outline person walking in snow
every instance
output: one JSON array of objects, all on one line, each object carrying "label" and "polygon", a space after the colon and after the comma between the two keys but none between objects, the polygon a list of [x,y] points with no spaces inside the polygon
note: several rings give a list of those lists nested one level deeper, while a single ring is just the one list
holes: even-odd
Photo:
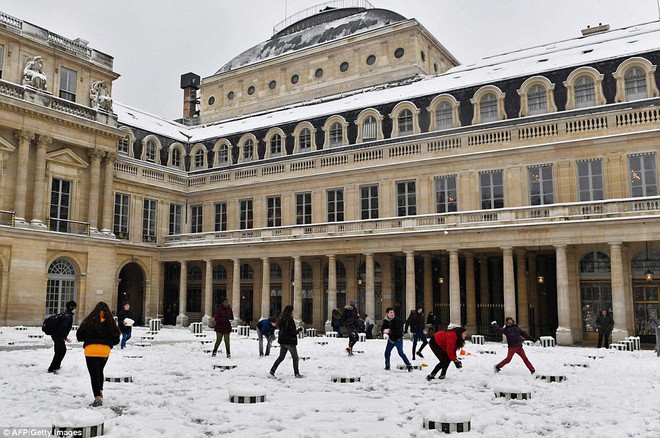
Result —
[{"label": "person walking in snow", "polygon": [[48,373],[57,373],[66,354],[66,346],[65,342],[71,342],[68,336],[73,324],[73,315],[78,304],[74,301],[68,301],[65,306],[66,310],[57,321],[57,329],[51,336],[54,346],[54,355],[51,363],[48,369]]},{"label": "person walking in snow", "polygon": [[305,377],[299,373],[299,358],[297,350],[297,336],[298,332],[302,331],[302,328],[297,328],[294,318],[294,309],[292,305],[287,305],[282,312],[278,320],[277,325],[279,329],[278,338],[278,342],[280,346],[280,352],[279,356],[273,364],[269,372],[269,376],[275,378],[275,373],[279,365],[285,358],[287,351],[291,353],[293,364],[294,375],[297,378]]},{"label": "person walking in snow", "polygon": [[215,357],[219,346],[224,338],[227,358],[231,358],[230,343],[230,335],[232,331],[232,327],[230,321],[234,319],[232,308],[230,307],[228,299],[224,297],[220,299],[220,305],[217,306],[214,318],[216,322],[214,329],[216,333],[216,341],[212,352],[212,356]]},{"label": "person walking in snow", "polygon": [[103,405],[104,368],[108,361],[111,349],[120,342],[120,331],[106,302],[99,302],[85,319],[81,323],[76,333],[77,340],[83,343],[84,353],[87,367],[90,377],[94,398],[94,402],[89,405],[92,407],[99,407]]},{"label": "person walking in snow", "polygon": [[274,338],[274,331],[276,327],[276,321],[277,321],[275,317],[268,318],[264,318],[258,322],[256,328],[258,337],[259,347],[259,353],[260,357],[264,356],[263,345],[263,341],[265,337],[267,343],[266,348],[265,356],[269,356],[272,342]]},{"label": "person walking in snow", "polygon": [[506,325],[502,328],[498,326],[496,321],[491,322],[491,326],[497,333],[502,334],[507,338],[508,350],[507,357],[499,363],[494,366],[495,373],[500,372],[501,368],[507,364],[512,360],[514,354],[518,354],[526,365],[531,374],[535,374],[535,369],[527,357],[523,348],[523,338],[535,342],[535,339],[517,325],[512,317],[506,317],[505,321]]},{"label": "person walking in snow", "polygon": [[365,335],[366,339],[372,339],[373,337],[373,329],[375,325],[373,321],[369,316],[368,314],[364,314],[365,320],[364,319],[365,329]]},{"label": "person walking in snow", "polygon": [[456,351],[460,350],[464,345],[467,337],[467,332],[464,327],[461,326],[446,330],[437,331],[430,339],[429,344],[431,350],[438,359],[439,363],[434,368],[432,372],[426,377],[428,381],[433,380],[438,372],[440,371],[439,379],[444,379],[450,363],[454,363],[457,369],[462,369],[462,362],[456,357]]},{"label": "person walking in snow", "polygon": [[336,308],[332,310],[331,322],[332,330],[337,333],[337,337],[342,337],[341,322],[341,311]]},{"label": "person walking in snow", "polygon": [[387,335],[387,342],[384,355],[385,359],[385,370],[390,370],[390,358],[392,349],[396,347],[398,353],[406,365],[408,372],[412,372],[413,369],[411,364],[403,350],[403,323],[400,319],[396,317],[394,309],[391,307],[386,308],[386,315],[383,320],[382,329],[383,334]]},{"label": "person walking in snow", "polygon": [[125,302],[122,309],[117,313],[118,321],[118,325],[120,329],[122,336],[120,344],[121,349],[124,349],[127,341],[131,338],[132,332],[132,322],[126,321],[127,317],[130,321],[134,321],[134,317],[132,312],[130,309],[130,303]]},{"label": "person walking in snow", "polygon": [[598,339],[597,348],[600,348],[603,343],[605,348],[609,348],[609,338],[614,326],[614,321],[612,316],[607,308],[603,308],[600,313],[595,322],[596,327],[598,331]]},{"label": "person walking in snow", "polygon": [[[422,350],[428,343],[424,330],[425,326],[425,318],[422,305],[418,303],[417,310],[411,313],[406,321],[406,333],[409,328],[412,335],[413,335],[412,354],[412,360],[415,360],[415,356],[416,354],[423,359]],[[419,340],[422,344],[418,351],[416,347]]]},{"label": "person walking in snow", "polygon": [[349,336],[349,341],[348,346],[346,350],[349,356],[353,356],[352,348],[357,342],[359,338],[357,325],[358,323],[359,314],[356,308],[357,303],[355,300],[351,300],[349,305],[345,305],[341,318],[341,322],[346,328],[348,332]]}]

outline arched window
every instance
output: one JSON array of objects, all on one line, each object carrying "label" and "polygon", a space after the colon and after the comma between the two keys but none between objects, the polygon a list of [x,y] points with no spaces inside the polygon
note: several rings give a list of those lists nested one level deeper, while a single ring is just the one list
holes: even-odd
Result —
[{"label": "arched window", "polygon": [[607,274],[611,273],[611,264],[609,256],[607,254],[597,251],[593,251],[582,257],[580,261],[580,275]]},{"label": "arched window", "polygon": [[[520,106],[519,117],[525,117],[531,115],[543,114],[556,112],[557,110],[554,100],[554,90],[555,86],[550,80],[543,76],[532,76],[523,82],[517,92],[520,97]],[[503,109],[500,106],[500,111]]]},{"label": "arched window", "polygon": [[343,126],[338,122],[336,122],[331,125],[329,133],[329,143],[331,147],[339,146],[343,145]]},{"label": "arched window", "polygon": [[228,145],[221,145],[218,152],[218,161],[220,165],[225,165],[229,163],[230,158],[229,149]]},{"label": "arched window", "polygon": [[603,91],[602,83],[605,76],[592,67],[583,66],[576,69],[571,72],[563,83],[566,89],[566,109],[568,110],[598,106],[607,104]]},{"label": "arched window", "polygon": [[311,131],[307,128],[303,128],[300,132],[298,137],[299,151],[302,152],[306,152],[311,150],[311,144],[312,146],[311,137]]},{"label": "arched window", "polygon": [[148,140],[146,144],[145,159],[150,162],[156,162],[156,158],[157,146],[154,140]]},{"label": "arched window", "polygon": [[278,134],[274,134],[270,139],[269,145],[270,151],[270,156],[272,157],[276,157],[281,155],[282,151],[282,137]]},{"label": "arched window", "polygon": [[199,148],[195,153],[194,158],[194,168],[196,169],[200,169],[204,168],[205,162],[205,152],[203,148]]},{"label": "arched window", "polygon": [[497,97],[492,93],[488,93],[480,100],[479,105],[480,117],[482,123],[496,121],[498,120],[498,112]]},{"label": "arched window", "polygon": [[448,129],[455,128],[460,126],[460,121],[458,115],[458,111],[460,104],[452,94],[441,94],[434,98],[427,109],[431,117],[429,127],[429,131],[443,130]]},{"label": "arched window", "polygon": [[48,270],[48,276],[46,298],[45,315],[49,315],[65,311],[66,302],[76,299],[75,298],[77,287],[76,270],[73,264],[68,260],[64,258],[59,258],[52,262]]},{"label": "arched window", "polygon": [[254,277],[253,269],[252,269],[251,265],[246,263],[246,264],[241,265],[240,275],[240,279],[243,280],[252,280]]},{"label": "arched window", "polygon": [[365,120],[362,127],[362,140],[364,141],[375,140],[377,137],[377,122],[374,116],[368,116]]},{"label": "arched window", "polygon": [[356,142],[360,143],[369,141],[380,140],[384,138],[382,130],[382,124],[383,116],[374,108],[367,108],[358,115],[354,122],[357,127],[357,135]]},{"label": "arched window", "polygon": [[213,275],[213,280],[227,280],[227,271],[224,266],[218,264],[213,266],[212,277]]},{"label": "arched window", "polygon": [[646,80],[646,74],[641,67],[634,67],[627,70],[624,75],[625,90],[626,100],[629,101],[647,98],[648,96]]},{"label": "arched window", "polygon": [[244,142],[242,150],[242,161],[244,162],[248,162],[253,160],[254,158],[254,144],[253,140],[249,139],[248,139]]},{"label": "arched window", "polygon": [[436,109],[436,130],[448,129],[453,127],[453,111],[451,106],[446,102],[442,102]]},{"label": "arched window", "polygon": [[617,82],[617,89],[615,98],[615,102],[622,102],[655,97],[659,97],[659,93],[656,82],[655,74],[657,66],[652,64],[647,59],[640,57],[633,57],[626,60],[619,65],[613,75]]},{"label": "arched window", "polygon": [[178,148],[173,148],[172,152],[171,166],[174,167],[180,168],[182,160],[181,159],[181,152]]},{"label": "arched window", "polygon": [[537,84],[537,85],[532,86],[527,95],[529,112],[530,115],[543,114],[547,113],[547,101],[546,90],[542,85]]},{"label": "arched window", "polygon": [[575,82],[575,108],[583,108],[595,106],[596,102],[595,84],[592,78],[588,75],[584,75],[579,77]]},{"label": "arched window", "polygon": [[398,119],[398,131],[399,135],[409,135],[413,134],[413,113],[409,109],[405,109],[400,112]]}]

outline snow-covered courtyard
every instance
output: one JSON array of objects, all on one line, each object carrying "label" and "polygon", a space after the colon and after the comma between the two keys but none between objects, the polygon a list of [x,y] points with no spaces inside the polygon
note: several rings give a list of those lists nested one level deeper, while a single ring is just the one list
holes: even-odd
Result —
[{"label": "snow-covered courtyard", "polygon": [[[93,396],[80,343],[72,343],[58,375],[45,372],[53,355],[51,339],[28,337],[41,334],[40,328],[28,327],[26,331],[3,326],[0,337],[0,431],[7,437],[18,428],[50,428],[56,415],[83,416],[92,409],[104,416],[105,437],[205,437],[217,436],[250,437],[437,437],[440,431],[424,429],[423,420],[462,419],[467,416],[471,421],[471,431],[458,434],[465,437],[660,437],[660,359],[650,350],[628,352],[581,347],[524,347],[539,376],[566,376],[566,381],[552,383],[532,377],[517,356],[497,375],[492,366],[506,356],[505,343],[466,344],[462,371],[451,365],[446,379],[427,382],[425,377],[437,362],[429,348],[412,364],[422,366],[410,373],[396,368],[403,363],[393,350],[391,371],[384,370],[384,339],[357,343],[354,357],[346,356],[347,339],[309,337],[299,340],[300,370],[304,379],[294,379],[290,356],[278,367],[278,381],[266,376],[280,349],[274,348],[269,357],[259,357],[257,339],[231,334],[231,360],[220,354],[215,358],[203,351],[213,347],[202,340],[215,340],[215,333],[205,328],[206,338],[195,337],[189,329],[165,327],[150,341],[151,346],[137,347],[148,328],[136,327],[126,350],[113,349],[106,370],[106,377],[132,378],[133,382],[105,382],[103,408],[89,408]],[[230,403],[229,392],[241,393],[264,392],[267,398],[264,403],[246,404]],[[509,400],[494,395],[497,390],[531,395],[529,400]],[[337,383],[331,377],[361,378],[357,383]],[[212,365],[233,364],[233,369],[222,370]],[[411,341],[405,340],[404,351],[411,353]]]}]

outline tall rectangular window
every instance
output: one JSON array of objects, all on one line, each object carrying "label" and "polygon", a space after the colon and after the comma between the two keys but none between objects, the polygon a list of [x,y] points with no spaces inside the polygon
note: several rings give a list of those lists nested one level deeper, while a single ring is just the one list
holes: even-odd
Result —
[{"label": "tall rectangular window", "polygon": [[156,227],[157,205],[157,201],[152,199],[144,199],[143,206],[143,241],[148,242],[156,242]]},{"label": "tall rectangular window", "polygon": [[630,178],[630,189],[632,197],[658,196],[658,192],[656,158],[656,153],[645,153],[647,154],[628,155]]},{"label": "tall rectangular window", "polygon": [[0,44],[0,79],[2,79],[3,68],[4,64],[4,55],[5,51],[4,49],[4,45]]},{"label": "tall rectangular window", "polygon": [[554,192],[552,171],[553,171],[552,165],[541,165],[537,166],[528,166],[528,178],[530,197],[530,205],[546,205],[554,203]]},{"label": "tall rectangular window", "polygon": [[344,221],[344,206],[343,189],[333,189],[327,191],[327,222],[339,222]]},{"label": "tall rectangular window", "polygon": [[177,235],[182,233],[182,216],[183,206],[176,204],[170,204],[169,217],[169,235]]},{"label": "tall rectangular window", "polygon": [[203,205],[195,205],[191,207],[191,233],[202,233],[203,227]]},{"label": "tall rectangular window", "polygon": [[494,171],[480,172],[481,207],[483,209],[498,209],[504,207],[503,170],[496,170]]},{"label": "tall rectangular window", "polygon": [[52,181],[49,220],[50,218],[50,225],[49,229],[52,231],[68,232],[68,223],[70,212],[71,181],[54,178],[53,177]]},{"label": "tall rectangular window", "polygon": [[602,159],[596,159],[592,160],[577,161],[578,195],[579,202],[590,201],[604,200],[604,189],[603,178]]},{"label": "tall rectangular window", "polygon": [[68,68],[61,66],[60,69],[60,84],[59,97],[70,101],[75,102],[76,100],[77,72]]},{"label": "tall rectangular window", "polygon": [[214,227],[215,231],[227,231],[227,202],[220,202],[215,204],[215,212]]},{"label": "tall rectangular window", "polygon": [[130,195],[118,193],[116,193],[115,197],[114,220],[113,231],[117,238],[122,239],[129,239],[129,215]]},{"label": "tall rectangular window", "polygon": [[368,116],[365,120],[362,127],[363,128],[362,133],[362,137],[363,141],[374,140],[377,138],[377,124],[376,119],[372,116]]},{"label": "tall rectangular window", "polygon": [[117,141],[117,148],[118,152],[124,154],[128,154],[129,150],[129,137],[125,137]]},{"label": "tall rectangular window", "polygon": [[361,208],[361,220],[374,219],[378,219],[379,215],[379,206],[378,189],[378,185],[360,186]]},{"label": "tall rectangular window", "polygon": [[398,216],[407,216],[416,215],[416,186],[415,181],[396,182],[397,202],[397,212]]},{"label": "tall rectangular window", "polygon": [[438,213],[457,212],[457,198],[456,175],[451,175],[447,176],[435,177],[436,201],[436,212]]},{"label": "tall rectangular window", "polygon": [[274,196],[266,198],[267,208],[266,215],[267,227],[278,227],[282,225],[281,210],[281,196]]},{"label": "tall rectangular window", "polygon": [[239,223],[240,229],[251,229],[254,227],[253,220],[253,202],[251,199],[239,200],[240,208],[240,214]]},{"label": "tall rectangular window", "polygon": [[311,224],[312,222],[312,210],[311,193],[297,193],[296,196],[296,225]]},{"label": "tall rectangular window", "polygon": [[299,138],[299,146],[300,152],[304,152],[312,150],[311,149],[311,132],[308,128],[304,128],[300,133]]}]

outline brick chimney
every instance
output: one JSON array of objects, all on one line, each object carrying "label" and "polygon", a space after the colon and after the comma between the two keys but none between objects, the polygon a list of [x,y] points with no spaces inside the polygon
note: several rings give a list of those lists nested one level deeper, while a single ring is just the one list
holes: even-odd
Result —
[{"label": "brick chimney", "polygon": [[181,75],[181,83],[180,87],[184,90],[183,113],[183,119],[190,119],[198,115],[198,107],[199,103],[198,94],[201,79],[199,75],[190,72],[185,74]]}]

